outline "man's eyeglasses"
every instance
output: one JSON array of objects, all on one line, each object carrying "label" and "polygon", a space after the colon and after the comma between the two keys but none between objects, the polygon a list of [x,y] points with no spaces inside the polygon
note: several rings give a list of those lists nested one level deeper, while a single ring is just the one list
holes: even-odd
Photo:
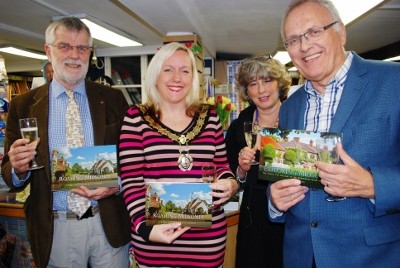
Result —
[{"label": "man's eyeglasses", "polygon": [[75,48],[77,49],[78,53],[83,54],[88,54],[92,51],[93,47],[80,45],[76,46],[74,46],[67,44],[62,43],[60,44],[55,45],[53,44],[47,44],[49,45],[57,48],[61,51],[66,53],[71,51]]},{"label": "man's eyeglasses", "polygon": [[308,30],[308,31],[301,35],[295,36],[288,39],[283,43],[286,49],[292,49],[298,46],[301,42],[301,38],[303,37],[308,41],[315,41],[319,39],[317,38],[320,38],[324,32],[326,30],[333,26],[335,24],[339,22],[337,21],[334,22],[323,27],[320,27]]}]

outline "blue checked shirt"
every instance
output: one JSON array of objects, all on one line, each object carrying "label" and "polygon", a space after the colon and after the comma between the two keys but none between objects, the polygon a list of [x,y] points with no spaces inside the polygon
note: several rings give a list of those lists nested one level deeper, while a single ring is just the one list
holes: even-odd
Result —
[{"label": "blue checked shirt", "polygon": [[310,81],[306,80],[305,89],[307,93],[307,103],[304,117],[305,129],[309,131],[315,131],[324,132],[329,131],[332,119],[333,119],[340,101],[348,71],[351,65],[353,56],[351,53],[347,53],[346,59],[343,65],[327,85],[324,94],[318,93],[313,87]]},{"label": "blue checked shirt", "polygon": [[[49,164],[50,162],[51,150],[53,149],[66,147],[66,129],[65,125],[66,117],[66,112],[68,97],[66,93],[65,94],[66,89],[54,79],[53,79],[49,87],[49,124],[48,128],[49,150]],[[74,90],[74,96],[79,106],[83,126],[85,146],[94,146],[94,140],[92,122],[88,101],[85,89],[85,83],[83,80]],[[67,191],[57,191],[53,193],[53,210],[63,211],[67,211]],[[14,173],[13,176],[14,186],[22,185],[22,183]],[[97,205],[96,201],[92,200],[92,205]],[[28,173],[28,179],[30,174]]]}]

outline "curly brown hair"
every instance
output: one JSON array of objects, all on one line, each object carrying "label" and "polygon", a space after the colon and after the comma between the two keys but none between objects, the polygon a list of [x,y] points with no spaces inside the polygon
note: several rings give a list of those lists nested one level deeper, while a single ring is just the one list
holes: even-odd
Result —
[{"label": "curly brown hair", "polygon": [[278,81],[279,94],[280,100],[283,101],[287,98],[287,94],[291,84],[291,78],[287,71],[286,72],[285,66],[278,61],[272,58],[268,55],[263,55],[261,56],[257,56],[244,59],[241,63],[237,74],[235,83],[238,90],[239,90],[241,99],[245,101],[251,101],[247,91],[248,86],[255,78],[260,79],[269,78]]}]

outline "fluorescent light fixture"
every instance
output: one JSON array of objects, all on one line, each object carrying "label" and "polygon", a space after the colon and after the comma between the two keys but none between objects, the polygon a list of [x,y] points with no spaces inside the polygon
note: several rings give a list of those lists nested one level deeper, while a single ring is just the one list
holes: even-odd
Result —
[{"label": "fluorescent light fixture", "polygon": [[291,60],[291,59],[289,55],[286,51],[279,51],[272,57],[275,59],[279,61],[284,65],[292,61]]},{"label": "fluorescent light fixture", "polygon": [[366,0],[360,1],[338,0],[332,0],[333,3],[337,9],[344,24],[346,25],[353,21],[354,20],[375,7],[382,2],[384,1],[382,0]]},{"label": "fluorescent light fixture", "polygon": [[384,59],[384,61],[400,61],[400,54],[399,56],[391,57],[393,58]]},{"label": "fluorescent light fixture", "polygon": [[[111,30],[113,27],[93,17],[91,17],[85,14],[73,14],[72,16],[78,18],[87,25],[91,32],[93,38],[119,47],[142,46],[142,44],[123,36],[123,32],[116,29]],[[54,16],[52,20],[57,20],[68,16]]]},{"label": "fluorescent light fixture", "polygon": [[8,53],[11,54],[19,56],[27,57],[32,58],[43,60],[47,60],[48,59],[46,55],[41,54],[24,50],[18,48],[12,47],[2,47],[4,48],[0,48],[0,52]]},{"label": "fluorescent light fixture", "polygon": [[[342,20],[345,25],[349,24],[351,22],[365,13],[369,11],[374,8],[384,0],[366,0],[360,1],[338,0],[331,0],[337,9]],[[291,60],[287,52],[285,51],[279,51],[272,57],[278,60],[284,65],[290,62]]]},{"label": "fluorescent light fixture", "polygon": [[89,28],[94,39],[97,39],[107,43],[112,44],[119,47],[137,46],[141,46],[143,45],[135,41],[129,39],[123,36],[109,30],[87,19],[81,19]]}]

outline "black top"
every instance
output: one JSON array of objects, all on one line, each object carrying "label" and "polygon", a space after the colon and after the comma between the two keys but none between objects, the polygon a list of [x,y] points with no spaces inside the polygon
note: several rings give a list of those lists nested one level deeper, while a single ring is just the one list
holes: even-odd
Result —
[{"label": "black top", "polygon": [[[270,222],[268,218],[268,202],[266,194],[267,183],[258,183],[257,178],[258,174],[258,165],[253,165],[248,173],[246,183],[241,185],[244,191],[241,205],[237,238],[236,259],[236,268],[269,267],[282,267],[283,236],[284,224]],[[226,144],[228,159],[231,169],[235,172],[238,166],[238,155],[240,150],[246,146],[244,135],[243,125],[245,121],[252,121],[255,108],[253,104],[240,113],[239,117],[231,123],[226,135]],[[257,151],[256,158],[257,162],[259,158],[259,152]]]}]

